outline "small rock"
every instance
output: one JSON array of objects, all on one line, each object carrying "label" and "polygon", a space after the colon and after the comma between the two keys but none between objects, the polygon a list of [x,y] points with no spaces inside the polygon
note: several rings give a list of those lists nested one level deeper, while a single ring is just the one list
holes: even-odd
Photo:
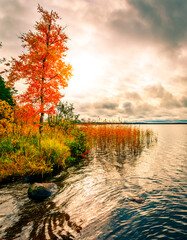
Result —
[{"label": "small rock", "polygon": [[28,190],[28,197],[35,200],[43,200],[48,197],[55,193],[57,190],[57,185],[54,183],[35,183],[31,185]]},{"label": "small rock", "polygon": [[140,204],[145,202],[145,199],[141,198],[130,198],[129,200]]}]

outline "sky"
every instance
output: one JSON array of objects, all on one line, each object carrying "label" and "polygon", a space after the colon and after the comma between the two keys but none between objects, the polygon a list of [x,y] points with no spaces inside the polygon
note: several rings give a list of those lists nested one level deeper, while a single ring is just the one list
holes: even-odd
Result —
[{"label": "sky", "polygon": [[[34,31],[34,25],[40,18],[37,8],[38,2],[44,9],[56,11],[61,18],[58,23],[65,27],[65,32],[69,38],[67,45],[69,49],[67,53],[66,62],[71,64],[73,68],[73,76],[69,82],[69,86],[64,90],[65,96],[61,101],[67,101],[74,104],[76,113],[80,114],[80,118],[97,120],[124,121],[167,120],[187,119],[187,16],[187,0],[181,0],[60,0],[0,0],[0,40],[3,46],[0,50],[0,58],[4,57],[9,61],[12,57],[17,58],[23,51],[19,37],[22,33],[26,33],[30,30]],[[15,87],[21,92],[25,87],[20,81]]]}]

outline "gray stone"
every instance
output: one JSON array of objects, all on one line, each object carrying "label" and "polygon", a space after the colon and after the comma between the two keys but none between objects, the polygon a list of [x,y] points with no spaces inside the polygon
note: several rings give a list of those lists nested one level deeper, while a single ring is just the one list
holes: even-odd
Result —
[{"label": "gray stone", "polygon": [[28,194],[29,198],[36,200],[43,200],[48,197],[55,193],[57,190],[58,189],[56,184],[54,183],[35,183],[31,185],[28,190]]}]

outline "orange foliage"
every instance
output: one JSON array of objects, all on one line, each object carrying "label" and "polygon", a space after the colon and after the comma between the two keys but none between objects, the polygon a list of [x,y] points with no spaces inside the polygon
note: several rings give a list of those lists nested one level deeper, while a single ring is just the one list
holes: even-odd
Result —
[{"label": "orange foliage", "polygon": [[33,105],[29,104],[27,104],[23,106],[16,106],[14,109],[14,121],[18,123],[31,124],[37,123],[39,121],[39,117],[34,108]]},{"label": "orange foliage", "polygon": [[28,116],[32,117],[34,112],[40,115],[40,123],[43,123],[43,113],[51,114],[55,114],[55,108],[57,104],[63,96],[59,91],[60,87],[64,88],[68,86],[68,82],[71,76],[71,65],[65,63],[64,59],[66,55],[67,48],[66,43],[68,38],[63,31],[64,29],[55,22],[59,19],[58,13],[51,11],[50,13],[38,5],[38,11],[41,15],[40,21],[36,22],[35,27],[36,32],[29,31],[29,32],[21,35],[22,45],[27,51],[21,55],[20,55],[18,60],[12,59],[7,85],[13,87],[17,80],[24,79],[28,87],[27,88],[26,92],[20,95],[17,102],[21,105],[24,105],[24,111],[28,106],[27,110]]}]

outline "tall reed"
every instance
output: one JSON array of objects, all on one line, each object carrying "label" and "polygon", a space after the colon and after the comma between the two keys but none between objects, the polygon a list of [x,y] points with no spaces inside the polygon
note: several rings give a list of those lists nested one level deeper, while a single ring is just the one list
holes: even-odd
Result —
[{"label": "tall reed", "polygon": [[80,126],[80,128],[86,135],[91,146],[95,147],[97,150],[106,151],[104,152],[112,151],[119,155],[122,154],[126,154],[130,152],[136,154],[140,153],[145,146],[147,144],[152,142],[156,139],[153,133],[150,129],[143,130],[139,127],[131,125],[127,125],[119,124],[118,125],[112,124],[101,124],[103,125],[97,124],[99,125],[93,124],[87,124]]}]

